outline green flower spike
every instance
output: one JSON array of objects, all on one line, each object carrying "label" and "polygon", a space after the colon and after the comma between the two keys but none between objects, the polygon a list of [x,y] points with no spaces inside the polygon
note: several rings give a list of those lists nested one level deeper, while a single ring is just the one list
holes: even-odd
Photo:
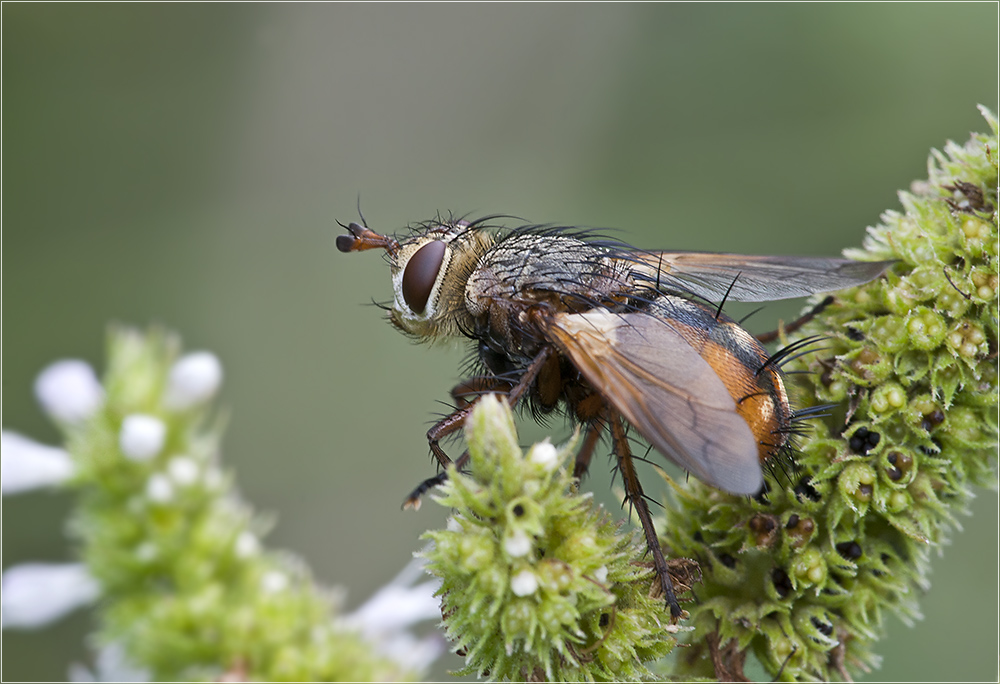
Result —
[{"label": "green flower spike", "polygon": [[673,670],[677,677],[738,677],[748,654],[753,653],[768,672],[785,680],[846,679],[879,663],[872,644],[882,635],[883,614],[890,611],[908,621],[918,617],[917,595],[928,588],[929,550],[946,542],[957,513],[963,512],[973,486],[997,486],[993,460],[997,449],[998,260],[997,255],[997,118],[982,108],[992,134],[974,136],[964,147],[948,142],[943,153],[935,151],[929,163],[929,179],[899,194],[905,212],[888,211],[869,233],[864,250],[849,250],[848,256],[862,260],[899,259],[885,278],[844,292],[796,336],[824,335],[824,349],[789,363],[785,370],[806,370],[791,389],[797,407],[835,404],[800,442],[793,464],[776,465],[766,496],[751,499],[728,496],[693,480],[675,487],[679,506],[668,509],[662,542],[675,553],[698,559],[704,582],[694,588],[696,602],[688,608],[696,632]]},{"label": "green flower spike", "polygon": [[142,676],[165,680],[265,681],[386,680],[413,677],[412,673],[378,652],[355,631],[337,621],[334,596],[314,583],[303,562],[289,555],[266,550],[260,540],[267,525],[236,494],[216,460],[222,421],[210,419],[209,399],[222,376],[216,359],[206,352],[179,358],[179,341],[159,331],[144,335],[129,329],[115,329],[109,337],[108,364],[102,391],[95,387],[84,418],[71,411],[61,419],[74,469],[68,485],[78,491],[80,503],[69,524],[88,569],[100,589],[98,646],[122,651],[130,666],[141,668]]},{"label": "green flower spike", "polygon": [[440,489],[436,501],[454,510],[446,529],[426,533],[433,545],[425,552],[429,571],[441,578],[442,611],[447,635],[467,665],[459,674],[475,674],[499,680],[599,681],[648,679],[654,675],[644,665],[672,651],[678,627],[672,626],[663,599],[650,596],[653,574],[649,563],[643,561],[644,545],[622,529],[586,494],[578,494],[574,478],[564,465],[574,454],[577,438],[558,449],[546,441],[521,452],[509,407],[491,395],[480,400],[466,427],[470,458],[468,475],[449,469],[449,481]]}]

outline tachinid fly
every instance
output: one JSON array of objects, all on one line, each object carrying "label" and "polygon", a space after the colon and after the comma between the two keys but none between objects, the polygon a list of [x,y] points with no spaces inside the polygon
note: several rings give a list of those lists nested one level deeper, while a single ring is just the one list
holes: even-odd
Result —
[{"label": "tachinid fly", "polygon": [[[479,397],[489,392],[505,395],[511,406],[526,404],[535,416],[559,409],[584,426],[585,438],[575,463],[575,476],[583,476],[602,434],[608,430],[629,501],[640,519],[666,599],[675,618],[681,613],[634,466],[627,430],[630,425],[660,453],[706,483],[733,494],[754,495],[763,487],[762,463],[788,446],[796,415],[790,407],[777,357],[768,354],[759,341],[712,303],[729,300],[758,302],[805,296],[860,285],[880,275],[892,262],[859,262],[843,259],[639,250],[574,228],[527,226],[512,229],[489,225],[496,216],[478,220],[440,219],[416,225],[403,239],[380,235],[355,222],[345,226],[350,234],[336,238],[340,251],[386,250],[395,296],[388,317],[397,328],[421,341],[463,336],[475,342],[480,372],[451,390],[458,407],[427,432],[430,449],[443,468],[452,462],[438,442],[461,428]],[[422,493],[445,479],[444,472],[418,486],[407,503],[416,506]],[[459,467],[468,459],[465,453],[456,461]]]}]

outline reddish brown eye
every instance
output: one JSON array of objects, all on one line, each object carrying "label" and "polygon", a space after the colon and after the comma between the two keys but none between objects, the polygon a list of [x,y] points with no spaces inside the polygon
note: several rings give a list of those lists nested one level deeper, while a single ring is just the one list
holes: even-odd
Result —
[{"label": "reddish brown eye", "polygon": [[402,283],[402,292],[404,300],[413,312],[419,314],[424,311],[443,261],[446,249],[446,243],[442,241],[432,241],[419,249],[408,261],[403,274]]}]

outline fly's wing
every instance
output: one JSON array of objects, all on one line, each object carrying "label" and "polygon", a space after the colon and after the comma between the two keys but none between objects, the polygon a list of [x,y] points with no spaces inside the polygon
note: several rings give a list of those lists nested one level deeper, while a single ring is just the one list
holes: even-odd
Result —
[{"label": "fly's wing", "polygon": [[763,484],[756,441],[749,427],[737,412],[735,403],[723,383],[712,369],[667,321],[642,313],[613,314],[603,310],[577,314],[558,313],[551,319],[547,331],[550,338],[601,395],[667,458],[709,484],[736,494],[755,494]]},{"label": "fly's wing", "polygon": [[875,278],[885,271],[894,261],[863,262],[846,259],[784,256],[759,256],[698,252],[638,252],[628,257],[633,278],[652,285],[668,286],[679,283],[686,290],[711,301],[720,301],[724,298],[749,302],[758,302],[790,298],[837,290],[862,284]]}]

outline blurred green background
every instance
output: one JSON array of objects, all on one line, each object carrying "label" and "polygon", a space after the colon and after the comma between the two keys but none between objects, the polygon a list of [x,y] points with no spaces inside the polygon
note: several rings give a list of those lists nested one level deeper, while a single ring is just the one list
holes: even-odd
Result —
[{"label": "blurred green background", "polygon": [[[644,247],[832,255],[859,242],[884,209],[898,207],[896,191],[925,176],[928,149],[986,128],[974,105],[997,107],[997,5],[990,4],[689,5],[3,5],[3,425],[49,442],[57,436],[32,399],[32,378],[53,359],[78,356],[100,366],[107,322],[162,323],[182,333],[188,347],[215,350],[227,371],[222,403],[233,411],[223,454],[247,500],[279,517],[268,543],[302,554],[324,582],[346,586],[349,610],[391,578],[420,545],[417,535],[445,520],[438,506],[402,513],[398,503],[417,481],[434,473],[422,434],[456,378],[462,351],[418,347],[394,332],[368,302],[391,295],[386,270],[378,255],[342,255],[335,250],[336,220],[355,221],[358,196],[370,227],[387,233],[441,211],[514,214],[532,221],[621,228],[623,238]],[[911,629],[890,617],[882,667],[870,680],[995,680],[997,673],[997,495],[983,491],[945,557],[934,559],[933,589],[923,600],[925,619]],[[69,496],[34,494],[3,500],[3,564],[71,558],[63,531]],[[62,680],[71,661],[86,659],[86,613],[38,633],[4,633],[3,679]],[[798,305],[770,306],[750,322],[759,331],[795,314]],[[589,485],[616,509],[604,460],[596,458]],[[431,675],[442,678],[461,661],[450,655]],[[525,443],[544,433],[525,427]]]}]

